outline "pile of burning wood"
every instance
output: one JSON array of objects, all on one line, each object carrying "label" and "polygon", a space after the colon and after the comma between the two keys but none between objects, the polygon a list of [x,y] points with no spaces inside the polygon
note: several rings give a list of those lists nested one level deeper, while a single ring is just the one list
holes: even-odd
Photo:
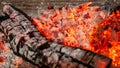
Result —
[{"label": "pile of burning wood", "polygon": [[0,23],[3,34],[4,32],[5,37],[5,41],[10,44],[9,46],[10,50],[12,50],[14,54],[21,57],[25,60],[41,68],[43,67],[44,68],[109,68],[111,65],[112,61],[113,60],[103,55],[98,54],[88,50],[83,49],[80,47],[75,48],[73,47],[66,46],[50,40],[47,40],[46,37],[37,30],[34,24],[33,25],[33,20],[29,17],[23,12],[15,7],[9,4],[5,4],[3,8],[3,13],[5,14],[1,16],[0,19]]}]

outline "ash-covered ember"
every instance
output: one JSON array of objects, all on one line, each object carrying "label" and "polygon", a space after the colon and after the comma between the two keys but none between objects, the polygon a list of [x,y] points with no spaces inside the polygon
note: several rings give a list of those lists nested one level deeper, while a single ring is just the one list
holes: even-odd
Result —
[{"label": "ash-covered ember", "polygon": [[6,59],[6,57],[1,55],[0,56],[0,65],[4,63]]},{"label": "ash-covered ember", "polygon": [[[33,18],[33,22],[32,22],[43,35],[44,36],[49,40],[56,41],[59,43],[61,43],[67,46],[76,47],[81,47],[84,49],[90,50],[96,53],[102,54],[105,55],[113,60],[113,64],[116,66],[120,66],[120,54],[119,56],[120,48],[120,10],[117,10],[116,13],[109,14],[109,12],[104,10],[102,10],[98,7],[100,6],[89,6],[93,3],[91,2],[83,4],[82,5],[71,8],[64,7],[60,9],[55,10],[55,11],[49,9],[44,12],[40,14],[42,15],[38,18]],[[103,64],[105,63],[100,63]]]},{"label": "ash-covered ember", "polygon": [[1,52],[5,52],[9,51],[9,48],[5,46],[5,42],[4,44],[5,41],[4,40],[0,40],[0,50]]},{"label": "ash-covered ember", "polygon": [[95,24],[101,20],[105,18],[106,18],[107,14],[105,11],[101,11],[99,7],[100,6],[88,6],[92,4],[92,2],[88,2],[90,3],[86,3],[79,6],[77,6],[73,8],[69,8],[65,7],[58,9],[52,12],[53,11],[48,9],[46,12],[45,12],[41,14],[40,18],[36,19],[32,19],[34,20],[33,24],[37,25],[38,30],[44,35],[47,39],[56,41],[65,45],[73,47],[79,47],[80,45],[89,46],[90,43],[88,38],[91,27],[95,26],[93,25]]},{"label": "ash-covered ember", "polygon": [[15,65],[15,68],[19,68],[18,67],[21,63],[22,65],[23,59],[20,57],[16,59],[13,64]]},{"label": "ash-covered ember", "polygon": [[[9,47],[11,46],[7,42],[5,42],[5,36],[4,33],[2,31],[0,32],[0,68],[18,68],[18,67],[16,67],[16,65],[13,64],[13,62],[18,56],[14,55],[13,52],[10,49]],[[0,28],[1,30],[4,30],[2,28]],[[20,61],[18,60],[20,62]],[[18,65],[20,65],[18,64]],[[0,26],[1,27],[1,26]]]},{"label": "ash-covered ember", "polygon": [[[1,40],[0,38],[0,64],[1,66],[4,62],[5,64],[6,57],[8,56],[5,56],[5,52],[6,54],[9,50],[9,48],[5,46],[4,40]],[[1,34],[0,32],[0,36],[4,36]]]}]

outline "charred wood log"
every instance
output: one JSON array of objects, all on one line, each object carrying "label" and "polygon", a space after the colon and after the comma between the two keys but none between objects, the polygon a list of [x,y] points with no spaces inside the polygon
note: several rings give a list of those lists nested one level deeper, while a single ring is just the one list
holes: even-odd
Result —
[{"label": "charred wood log", "polygon": [[90,51],[79,49],[81,48],[73,48],[61,45],[57,43],[46,40],[38,31],[35,27],[31,22],[29,17],[22,12],[16,8],[8,4],[6,4],[3,9],[3,11],[8,17],[9,18],[1,22],[2,27],[5,29],[5,35],[6,35],[11,46],[11,48],[15,54],[22,57],[28,61],[40,67],[53,68],[100,68],[102,64],[103,68],[107,68],[109,67],[111,63],[111,59],[108,58],[102,55],[99,55]]}]

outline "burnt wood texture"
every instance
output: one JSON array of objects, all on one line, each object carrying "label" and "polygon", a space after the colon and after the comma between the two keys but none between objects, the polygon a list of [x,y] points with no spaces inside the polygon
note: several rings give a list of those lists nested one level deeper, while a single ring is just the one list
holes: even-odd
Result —
[{"label": "burnt wood texture", "polygon": [[101,64],[103,68],[107,68],[109,67],[111,63],[111,59],[108,58],[102,55],[97,54],[90,51],[79,49],[81,48],[73,48],[58,44],[59,43],[52,42],[47,40],[42,36],[31,22],[30,18],[28,16],[18,9],[14,7],[9,4],[6,4],[3,9],[3,11],[5,14],[4,19],[5,17],[5,20],[1,20],[0,23],[4,29],[4,32],[7,38],[7,41],[9,41],[11,48],[15,54],[22,57],[26,60],[40,67],[40,68],[44,67],[43,68],[47,67],[45,68],[101,68]]}]

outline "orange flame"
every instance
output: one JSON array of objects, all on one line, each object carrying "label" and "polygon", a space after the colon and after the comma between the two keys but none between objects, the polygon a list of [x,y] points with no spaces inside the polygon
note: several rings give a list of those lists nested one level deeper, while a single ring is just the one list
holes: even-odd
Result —
[{"label": "orange flame", "polygon": [[[95,39],[91,38],[90,40],[91,44],[89,45],[91,45],[93,49],[91,50],[97,53],[99,53],[107,56],[111,58],[112,58],[113,62],[114,65],[116,66],[120,66],[120,57],[119,59],[120,55],[119,56],[120,48],[120,38],[119,40],[120,36],[120,25],[119,27],[120,23],[120,10],[116,10],[118,11],[114,12],[110,15],[109,16],[108,18],[103,20],[99,23],[98,22],[99,28],[98,26],[97,30],[92,31],[96,33],[92,34],[93,36],[94,37],[98,39]],[[97,42],[97,44],[94,43]]]},{"label": "orange flame", "polygon": [[91,6],[89,5],[93,3],[91,2],[89,2],[73,8],[68,8],[64,7],[61,9],[57,9],[57,10],[53,12],[51,11],[42,13],[42,15],[38,18],[33,18],[33,22],[32,22],[43,35],[44,36],[49,40],[56,41],[59,43],[63,44],[67,46],[76,47],[81,47],[84,49],[90,50],[96,53],[102,54],[106,56],[107,56],[113,60],[113,64],[117,66],[120,66],[120,58],[119,54],[120,50],[120,31],[120,10],[117,10],[115,14],[113,11],[113,13],[109,15],[109,12],[108,12],[104,10],[100,10],[99,6]]}]

